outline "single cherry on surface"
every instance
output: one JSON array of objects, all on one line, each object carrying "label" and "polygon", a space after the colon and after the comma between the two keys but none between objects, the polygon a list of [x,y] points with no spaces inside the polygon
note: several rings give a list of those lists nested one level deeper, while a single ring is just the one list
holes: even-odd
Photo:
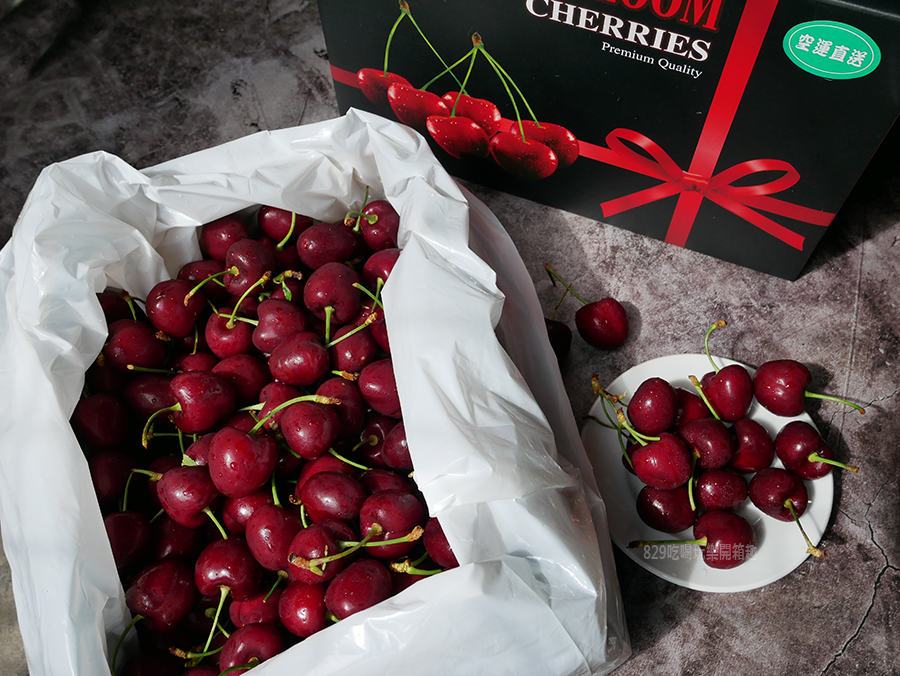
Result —
[{"label": "single cherry on surface", "polygon": [[599,349],[612,350],[621,346],[628,337],[630,323],[623,307],[615,298],[609,297],[597,301],[589,302],[575,291],[549,264],[545,264],[545,269],[554,285],[558,281],[563,284],[567,292],[571,294],[582,303],[582,307],[577,310],[575,316],[576,329],[581,337],[589,344]]},{"label": "single cherry on surface", "polygon": [[795,360],[787,359],[767,361],[759,366],[753,377],[753,387],[756,398],[763,407],[779,416],[792,417],[799,415],[805,411],[805,398],[815,398],[839,402],[852,407],[864,415],[865,409],[857,404],[832,396],[811,392],[806,389],[813,377],[805,365]]}]

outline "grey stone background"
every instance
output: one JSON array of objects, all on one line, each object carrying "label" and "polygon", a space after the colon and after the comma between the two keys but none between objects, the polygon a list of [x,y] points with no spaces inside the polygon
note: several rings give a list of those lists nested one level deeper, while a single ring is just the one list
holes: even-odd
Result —
[{"label": "grey stone background", "polygon": [[[896,160],[900,133],[888,138],[798,281],[783,281],[494,191],[469,186],[495,213],[518,245],[548,314],[559,297],[542,268],[550,262],[585,296],[619,298],[629,314],[633,332],[627,344],[613,353],[600,353],[576,338],[562,372],[577,419],[592,405],[591,374],[606,382],[633,365],[661,355],[700,352],[703,332],[711,322],[724,317],[730,326],[716,334],[716,352],[754,366],[772,358],[791,357],[810,365],[818,390],[844,395],[869,409],[864,417],[831,402],[813,406],[812,415],[839,456],[860,465],[860,474],[836,477],[836,501],[823,544],[830,556],[824,561],[807,561],[786,577],[761,589],[735,594],[707,594],[684,589],[652,576],[617,552],[616,561],[635,655],[615,673],[625,675],[662,674],[897,674],[900,543],[898,539],[898,349],[900,287],[896,284],[900,231],[900,172]],[[328,69],[327,52],[315,2],[247,0],[241,3],[117,0],[4,0],[0,13],[0,245],[8,238],[30,188],[43,166],[94,150],[106,150],[141,168],[258,131],[324,120],[338,114]],[[10,586],[10,573],[4,557],[0,564],[0,673],[27,674]],[[566,301],[557,318],[571,322],[576,306]]]}]

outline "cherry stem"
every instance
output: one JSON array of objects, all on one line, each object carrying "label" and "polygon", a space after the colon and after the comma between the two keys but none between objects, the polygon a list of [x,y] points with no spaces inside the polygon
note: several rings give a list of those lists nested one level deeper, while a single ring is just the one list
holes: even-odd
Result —
[{"label": "cherry stem", "polygon": [[376,435],[372,434],[367,437],[363,439],[352,448],[354,452],[364,445],[374,446],[379,443],[379,439]]},{"label": "cherry stem", "polygon": [[263,600],[263,603],[268,602],[269,599],[274,592],[282,582],[288,579],[289,575],[286,571],[280,569],[277,573],[275,582],[273,584]]},{"label": "cherry stem", "polygon": [[480,37],[476,32],[473,36],[473,43],[478,36],[478,43],[475,48],[480,50],[500,77],[509,95],[516,113],[519,126],[523,141],[525,141],[524,132],[521,122],[521,118],[510,91],[506,83],[508,81],[518,94],[533,121],[540,126],[536,116],[527,101],[524,95],[507,72],[503,68],[496,59],[489,54],[484,48]]},{"label": "cherry stem", "polygon": [[[347,213],[344,220],[344,224],[349,227],[355,233],[361,232],[361,220],[364,216],[372,225],[377,220],[377,216],[374,216],[375,220],[371,220],[371,217],[363,213],[363,212],[369,202],[370,188],[367,184],[362,207],[357,211],[351,211]],[[355,220],[352,216],[356,216]]]},{"label": "cherry stem", "polygon": [[225,326],[229,329],[233,329],[235,324],[234,323],[237,319],[237,312],[241,304],[244,300],[251,292],[255,288],[264,286],[270,280],[272,275],[271,271],[267,271],[245,291],[234,305],[228,321]]},{"label": "cherry stem", "polygon": [[327,397],[320,395],[303,395],[303,396],[292,398],[280,404],[271,410],[267,415],[262,418],[249,430],[248,434],[254,434],[258,432],[260,428],[274,416],[274,414],[295,403],[306,401],[311,401],[324,404],[340,404],[340,399],[332,397]]},{"label": "cherry stem", "polygon": [[[426,90],[429,86],[446,74],[450,74],[459,84],[458,78],[453,74],[453,70],[467,59],[469,59],[474,53],[475,49],[474,48],[465,54],[453,64],[449,66],[446,66],[444,70],[423,85],[422,90]],[[465,92],[464,87],[460,86],[460,93]]]},{"label": "cherry stem", "polygon": [[296,555],[292,551],[288,556],[288,563],[302,569],[310,570],[313,573],[320,576],[325,575],[321,567],[332,561],[342,558],[356,551],[366,543],[373,537],[382,533],[383,530],[379,524],[373,523],[368,533],[361,541],[351,543],[347,541],[341,541],[348,546],[335,554],[312,559],[305,559]]},{"label": "cherry stem", "polygon": [[227,597],[230,592],[230,588],[224,585],[219,586],[220,594],[220,598],[217,606],[216,611],[211,628],[202,652],[208,651],[216,630],[221,612]]},{"label": "cherry stem", "polygon": [[692,511],[696,513],[696,505],[694,495],[694,488],[697,480],[694,475],[695,475],[697,462],[700,457],[700,455],[695,449],[692,454],[692,465],[691,478],[688,482],[688,491],[689,503]]},{"label": "cherry stem", "polygon": [[563,301],[570,292],[569,288],[565,288],[559,299],[554,307],[553,312],[550,318],[555,320],[558,310],[561,305]]},{"label": "cherry stem", "polygon": [[325,314],[325,322],[324,337],[326,344],[331,341],[331,319],[334,312],[334,306],[327,306],[324,308]]},{"label": "cherry stem", "polygon": [[391,562],[389,565],[390,569],[395,572],[416,575],[432,575],[438,573],[443,572],[444,568],[432,569],[422,569],[417,566],[427,558],[427,553],[414,561],[406,560],[399,562]]},{"label": "cherry stem", "polygon": [[718,373],[720,368],[713,360],[709,348],[709,339],[713,331],[718,328],[721,328],[727,325],[726,320],[718,320],[712,324],[705,334],[704,343],[704,347],[706,355],[710,362],[715,372]]},{"label": "cherry stem", "polygon": [[655,437],[641,434],[632,428],[628,423],[623,410],[620,408],[616,410],[620,428],[626,429],[634,439],[635,439],[643,446],[649,445],[646,442],[652,442],[659,441],[661,437]]},{"label": "cherry stem", "polygon": [[202,511],[206,514],[216,527],[220,533],[223,539],[228,540],[228,534],[209,507],[205,507]]},{"label": "cherry stem", "polygon": [[339,337],[325,344],[325,348],[328,349],[338,344],[343,340],[364,329],[376,321],[377,317],[374,313],[367,316],[363,323]]},{"label": "cherry stem", "polygon": [[195,664],[204,658],[217,654],[222,651],[224,645],[207,651],[201,652],[187,651],[174,647],[169,647],[169,652],[180,659],[193,661]]},{"label": "cherry stem", "polygon": [[817,393],[806,391],[804,391],[804,396],[811,398],[833,401],[847,405],[857,410],[861,414],[865,414],[866,412],[865,408],[857,404],[834,396]]},{"label": "cherry stem", "polygon": [[587,301],[574,291],[572,287],[560,277],[558,273],[548,264],[545,264],[544,268],[548,273],[554,286],[555,286],[557,280],[564,286],[566,290],[585,305],[588,305]]},{"label": "cherry stem", "polygon": [[721,421],[720,417],[708,399],[700,382],[696,377],[690,374],[689,379],[713,416],[717,420]]},{"label": "cherry stem", "polygon": [[836,460],[823,457],[817,453],[815,451],[806,457],[811,462],[820,462],[854,472],[859,472],[859,467],[842,463]]},{"label": "cherry stem", "polygon": [[800,521],[795,509],[792,498],[788,498],[784,503],[784,506],[790,511],[794,521],[798,526],[805,540],[808,547],[806,552],[819,559],[826,558],[827,554],[822,550],[814,546],[810,540]]},{"label": "cherry stem", "polygon": [[291,212],[291,223],[288,231],[284,238],[280,242],[276,244],[276,248],[281,252],[292,236],[295,228],[297,215],[295,212]]},{"label": "cherry stem", "polygon": [[363,471],[368,471],[372,469],[372,468],[363,465],[355,462],[343,456],[336,451],[332,448],[329,448],[329,453],[336,458],[350,466],[354,467]]},{"label": "cherry stem", "polygon": [[212,274],[201,281],[185,295],[184,301],[184,305],[187,306],[190,300],[207,282],[214,281],[218,281],[218,278],[228,274],[236,276],[240,274],[240,271],[237,266],[232,266],[232,267],[217,273]]},{"label": "cherry stem", "polygon": [[122,291],[120,295],[125,302],[129,308],[133,319],[137,321],[137,313],[134,304],[134,300],[139,300],[130,294],[124,291]]},{"label": "cherry stem", "polygon": [[161,415],[167,414],[176,411],[182,411],[180,403],[177,403],[171,406],[162,408],[151,414],[146,422],[142,432],[142,445],[145,449],[148,448],[149,440],[153,436],[152,432],[155,419]]},{"label": "cherry stem", "polygon": [[373,293],[365,287],[365,286],[355,282],[352,286],[371,298],[373,302],[383,309],[384,307],[380,299],[380,294],[381,286],[383,286],[383,283],[380,278],[378,278],[381,283],[376,290],[378,293]]},{"label": "cherry stem", "polygon": [[383,76],[386,76],[388,71],[388,63],[390,46],[394,35],[399,25],[404,18],[409,15],[408,12],[403,12],[403,4],[401,4],[401,11],[400,15],[394,23],[388,37],[385,49],[384,59]]},{"label": "cherry stem", "polygon": [[[427,38],[415,20],[410,11],[408,3],[404,0],[400,0],[401,13],[403,11],[412,23],[423,40],[440,62],[445,68],[445,72],[448,72],[460,86],[461,91],[464,87],[449,68],[444,60]],[[421,88],[423,92],[429,84],[430,85],[433,80]]]},{"label": "cherry stem", "polygon": [[138,622],[144,619],[144,615],[136,614],[131,620],[120,635],[114,647],[110,660],[110,672],[111,676],[115,676],[115,665],[118,653],[120,649],[125,637]]}]

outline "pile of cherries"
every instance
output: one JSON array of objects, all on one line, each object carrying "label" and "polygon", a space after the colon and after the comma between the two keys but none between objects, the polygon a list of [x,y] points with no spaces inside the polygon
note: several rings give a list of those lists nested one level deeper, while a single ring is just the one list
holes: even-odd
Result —
[{"label": "pile of cherries", "polygon": [[[678,533],[692,527],[692,540],[632,541],[628,547],[643,547],[662,543],[700,545],[704,562],[712,568],[729,569],[740,565],[756,553],[756,534],[749,522],[736,512],[748,500],[764,514],[779,521],[797,522],[810,554],[821,559],[826,554],[813,545],[799,521],[810,501],[806,481],[825,477],[835,466],[854,471],[859,469],[836,461],[834,453],[813,425],[801,420],[789,421],[772,438],[764,426],[748,416],[753,400],[777,416],[795,417],[805,411],[805,396],[839,400],[865,413],[859,405],[807,391],[812,376],[803,363],[788,359],[764,362],[753,375],[738,363],[719,368],[710,357],[713,369],[701,378],[689,377],[696,391],[673,386],[663,378],[652,377],[642,381],[625,406],[615,409],[615,417],[606,413],[619,431],[625,467],[644,483],[635,503],[638,515],[647,526],[665,533]],[[620,398],[604,392],[602,401],[616,407]],[[709,334],[726,323],[720,320],[707,331],[707,356]]]},{"label": "pile of cherries", "polygon": [[[580,155],[580,145],[575,135],[561,125],[538,121],[521,92],[507,72],[486,50],[479,34],[473,33],[471,50],[450,66],[434,51],[444,70],[419,89],[400,74],[387,70],[391,40],[401,22],[408,19],[428,47],[434,48],[413,18],[407,1],[400,0],[400,13],[387,39],[383,68],[362,68],[357,73],[357,86],[370,102],[383,109],[390,109],[400,122],[430,135],[437,145],[454,158],[466,160],[482,160],[491,157],[501,169],[520,179],[540,180],[573,163]],[[470,96],[465,89],[475,61],[479,55],[484,57],[509,94],[517,119],[504,121],[497,105],[486,99]],[[431,84],[447,74],[454,79],[458,88],[441,96],[427,90]],[[533,119],[523,120],[513,95],[514,90]],[[461,81],[452,70],[468,62],[468,71]]]},{"label": "pile of cherries", "polygon": [[[375,200],[348,214],[344,222],[326,223],[266,205],[250,217],[228,216],[204,225],[198,230],[203,257],[183,266],[176,278],[158,283],[143,301],[110,289],[98,294],[108,325],[108,340],[86,375],[85,392],[70,421],[85,451],[129,610],[140,639],[140,651],[126,662],[121,673],[200,676],[250,668],[338,621],[378,603],[412,583],[458,564],[438,521],[431,517],[414,481],[379,293],[397,258],[398,215],[387,201]],[[110,659],[114,674],[119,644]]]}]

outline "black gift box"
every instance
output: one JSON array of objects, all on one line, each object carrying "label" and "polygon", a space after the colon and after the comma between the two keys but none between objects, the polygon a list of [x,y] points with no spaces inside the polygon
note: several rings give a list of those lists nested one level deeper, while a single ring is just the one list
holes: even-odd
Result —
[{"label": "black gift box", "polygon": [[796,279],[900,111],[900,11],[883,2],[835,2],[824,0],[496,0],[400,0],[318,0],[340,112],[354,106],[408,123],[422,133],[452,175],[784,278]]}]

